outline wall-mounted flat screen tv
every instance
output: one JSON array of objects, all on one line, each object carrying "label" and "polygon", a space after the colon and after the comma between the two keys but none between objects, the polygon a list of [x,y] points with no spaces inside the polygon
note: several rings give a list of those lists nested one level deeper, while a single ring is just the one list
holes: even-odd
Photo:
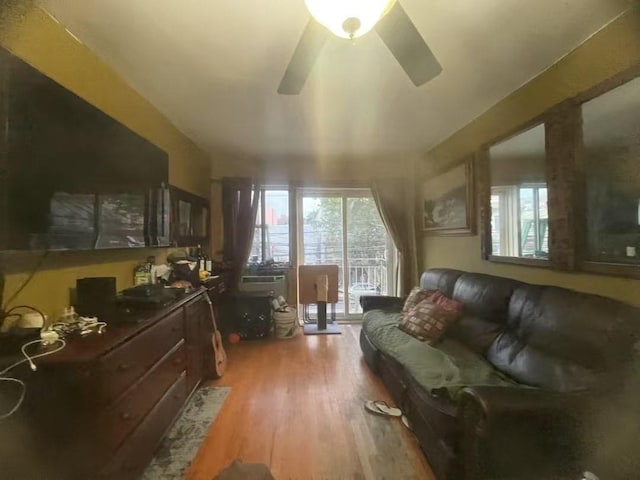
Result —
[{"label": "wall-mounted flat screen tv", "polygon": [[143,247],[169,244],[168,225],[168,158],[164,151],[6,50],[0,48],[0,177],[0,250],[78,250]]}]

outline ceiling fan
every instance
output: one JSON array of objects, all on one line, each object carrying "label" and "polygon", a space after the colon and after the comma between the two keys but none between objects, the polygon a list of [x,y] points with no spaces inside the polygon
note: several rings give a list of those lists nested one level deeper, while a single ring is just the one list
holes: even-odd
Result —
[{"label": "ceiling fan", "polygon": [[285,95],[296,95],[300,93],[324,45],[332,32],[339,37],[352,40],[374,29],[412,81],[415,86],[420,86],[437,76],[443,69],[401,5],[397,0],[304,0],[312,17],[309,21],[300,39],[278,88],[278,93]]}]

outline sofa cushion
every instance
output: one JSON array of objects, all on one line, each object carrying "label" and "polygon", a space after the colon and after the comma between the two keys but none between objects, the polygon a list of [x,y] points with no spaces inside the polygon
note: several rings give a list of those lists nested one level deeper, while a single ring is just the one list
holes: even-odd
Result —
[{"label": "sofa cushion", "polygon": [[452,298],[455,285],[458,279],[464,272],[450,269],[430,269],[423,273],[420,280],[420,286],[422,289],[433,290],[440,290],[447,297]]},{"label": "sofa cushion", "polygon": [[451,325],[447,332],[448,336],[463,343],[476,352],[483,355],[502,331],[504,326],[498,323],[487,320],[479,317],[463,314],[455,324]]},{"label": "sofa cushion", "polygon": [[397,328],[400,318],[399,314],[373,310],[364,315],[362,328],[369,341],[384,354],[392,357],[406,368],[409,375],[427,391],[455,399],[457,393],[466,386],[479,385],[516,385],[513,381],[497,370],[481,355],[477,354],[460,342],[445,337],[434,347],[418,340]]},{"label": "sofa cushion", "polygon": [[505,330],[493,343],[487,353],[487,358],[492,364],[518,381],[530,385],[558,391],[572,391],[584,389],[609,389],[619,382],[623,373],[623,364],[627,361],[637,337],[637,309],[614,300],[555,287],[528,285],[521,285],[513,294],[509,308],[509,319]]},{"label": "sofa cushion", "polygon": [[400,329],[420,340],[432,344],[436,343],[445,332],[448,327],[458,319],[460,309],[457,303],[447,299],[444,297],[440,297],[441,304],[434,304],[429,297],[416,305],[407,312],[403,314],[399,326]]},{"label": "sofa cushion", "polygon": [[510,299],[515,289],[523,284],[517,281],[489,275],[473,273],[466,273],[458,277],[452,297],[464,305],[462,318],[448,330],[447,335],[464,343],[477,352],[484,353],[506,326]]}]

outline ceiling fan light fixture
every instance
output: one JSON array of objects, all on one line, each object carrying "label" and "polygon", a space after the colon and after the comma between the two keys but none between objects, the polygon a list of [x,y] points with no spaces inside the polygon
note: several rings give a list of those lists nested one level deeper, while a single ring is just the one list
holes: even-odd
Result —
[{"label": "ceiling fan light fixture", "polygon": [[307,8],[316,21],[326,27],[334,34],[341,38],[350,39],[357,38],[369,32],[377,23],[380,19],[384,17],[398,0],[305,0]]}]

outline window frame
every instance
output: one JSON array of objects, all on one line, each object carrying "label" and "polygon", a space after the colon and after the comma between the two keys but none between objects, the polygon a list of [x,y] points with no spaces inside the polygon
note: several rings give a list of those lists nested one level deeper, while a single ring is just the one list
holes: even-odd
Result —
[{"label": "window frame", "polygon": [[[343,293],[343,301],[345,305],[345,314],[337,314],[338,321],[359,321],[362,317],[362,312],[351,312],[349,307],[351,286],[349,285],[348,260],[347,235],[348,227],[347,200],[351,198],[373,198],[373,192],[371,187],[297,187],[295,192],[296,206],[296,219],[297,225],[303,225],[303,200],[305,196],[326,197],[340,197],[342,205],[342,253],[343,269],[342,273]],[[387,275],[388,295],[393,295],[396,289],[394,273],[398,263],[398,252],[388,231],[386,237],[387,247],[390,253],[387,268]],[[304,241],[302,233],[296,230],[296,251],[300,253],[300,258],[304,258]],[[304,265],[298,261],[297,266]]]},{"label": "window frame", "polygon": [[[548,197],[548,188],[547,184],[535,183],[525,183],[517,186],[518,203],[520,200],[520,191],[523,189],[533,189],[533,202],[536,207],[534,211],[534,223],[535,227],[534,232],[534,242],[541,252],[543,241],[538,245],[540,241],[539,235],[540,215],[540,189],[547,189],[547,199]],[[520,230],[518,237],[518,245],[520,258],[529,258],[531,257],[525,257],[522,250],[523,246],[522,238],[521,236],[522,232]],[[517,210],[518,220],[518,226],[521,230],[522,223],[520,203],[518,206]],[[547,234],[549,233],[548,224],[548,205],[547,208]]]},{"label": "window frame", "polygon": [[[500,197],[501,204],[505,206],[500,212],[500,245],[505,244],[507,250],[501,250],[501,256],[511,257],[515,256],[515,252],[518,252],[519,225],[518,204],[518,186],[499,186],[491,187],[491,196],[496,195]],[[515,225],[515,228],[510,228],[511,225]],[[516,222],[512,222],[515,218]],[[509,254],[513,252],[513,256]]]},{"label": "window frame", "polygon": [[[256,215],[256,223],[254,226],[254,238],[252,242],[252,248],[255,241],[256,232],[259,228],[260,234],[261,257],[258,263],[263,264],[269,259],[265,255],[267,245],[265,232],[267,224],[265,223],[266,219],[266,192],[270,191],[287,192],[288,198],[287,200],[289,209],[289,221],[288,225],[289,229],[288,235],[289,239],[289,257],[288,261],[279,263],[288,266],[294,265],[294,244],[292,241],[292,223],[291,219],[292,205],[291,188],[287,186],[264,186],[259,188],[259,210]],[[247,266],[252,264],[248,261]],[[262,223],[257,223],[259,219]]]}]

